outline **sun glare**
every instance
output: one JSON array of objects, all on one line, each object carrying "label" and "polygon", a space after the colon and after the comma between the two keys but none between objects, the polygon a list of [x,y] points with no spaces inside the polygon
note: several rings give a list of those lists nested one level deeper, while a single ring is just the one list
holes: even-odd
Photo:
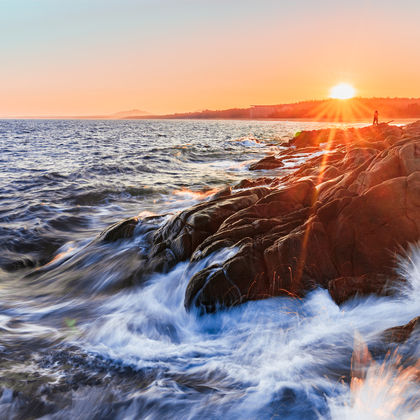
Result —
[{"label": "sun glare", "polygon": [[330,98],[339,99],[349,99],[355,96],[355,89],[350,85],[346,83],[341,83],[331,88],[330,93]]}]

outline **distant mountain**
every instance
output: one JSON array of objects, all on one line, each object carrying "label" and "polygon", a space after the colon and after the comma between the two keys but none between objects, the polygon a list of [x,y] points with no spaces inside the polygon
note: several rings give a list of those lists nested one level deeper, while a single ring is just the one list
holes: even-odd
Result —
[{"label": "distant mountain", "polygon": [[123,111],[118,112],[108,115],[89,115],[61,116],[57,115],[49,116],[22,116],[10,117],[8,118],[25,119],[124,119],[136,117],[144,117],[150,114],[145,111],[137,109],[131,109],[133,110]]},{"label": "distant mountain", "polygon": [[108,116],[108,118],[117,118],[115,119],[122,118],[128,118],[138,116],[142,116],[151,115],[147,112],[142,110],[136,109],[131,109],[133,110],[123,111],[117,112]]},{"label": "distant mountain", "polygon": [[346,100],[331,99],[321,100],[305,101],[287,104],[267,105],[252,105],[248,108],[235,108],[223,110],[208,110],[186,113],[179,113],[167,115],[147,115],[147,117],[138,115],[125,117],[136,119],[148,118],[169,119],[299,119],[319,121],[335,121],[339,122],[348,121],[365,121],[371,119],[375,110],[379,111],[380,120],[420,118],[420,98],[353,98]]}]

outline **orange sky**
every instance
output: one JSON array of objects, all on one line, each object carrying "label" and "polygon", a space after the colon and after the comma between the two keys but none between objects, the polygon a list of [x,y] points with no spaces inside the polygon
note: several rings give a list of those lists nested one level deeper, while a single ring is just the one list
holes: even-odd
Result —
[{"label": "orange sky", "polygon": [[24,0],[2,0],[0,4],[0,116],[27,115],[75,115],[104,114],[136,108],[155,113],[166,113],[235,107],[247,107],[251,104],[267,104],[326,98],[331,86],[343,81],[353,84],[360,96],[420,97],[420,24],[420,2],[409,0],[379,2],[366,0],[343,1],[321,0],[316,1],[232,0],[88,0],[39,0],[35,2]]}]

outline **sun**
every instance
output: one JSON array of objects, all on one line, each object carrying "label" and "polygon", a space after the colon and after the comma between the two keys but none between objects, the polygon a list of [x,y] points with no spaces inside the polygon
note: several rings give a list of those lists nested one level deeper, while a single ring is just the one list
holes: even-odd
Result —
[{"label": "sun", "polygon": [[338,99],[349,99],[354,97],[355,95],[355,91],[354,87],[347,83],[341,83],[331,88],[329,97],[331,98]]}]

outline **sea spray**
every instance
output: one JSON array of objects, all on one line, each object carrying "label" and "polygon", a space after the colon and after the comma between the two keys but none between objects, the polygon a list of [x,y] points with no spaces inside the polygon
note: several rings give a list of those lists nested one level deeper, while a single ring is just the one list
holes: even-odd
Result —
[{"label": "sea spray", "polygon": [[[384,361],[378,363],[373,359],[361,335],[356,334],[352,363],[351,380],[347,391],[335,398],[328,398],[332,420],[350,420],[356,418],[362,420],[414,420],[420,418],[420,401],[419,397],[420,389],[420,345],[412,340],[408,340],[407,345],[395,346],[393,353],[388,353]],[[412,317],[417,316],[420,305],[420,244],[411,244],[406,251],[400,255],[398,272],[404,279],[391,302],[394,310],[389,312],[392,316],[395,325],[395,316],[401,311],[401,307],[408,307]],[[403,363],[403,355],[409,360]],[[405,320],[399,323],[404,324]],[[404,354],[408,352],[408,356]]]},{"label": "sea spray", "polygon": [[[404,323],[417,315],[420,296],[370,297],[350,301],[339,308],[325,290],[315,290],[304,299],[276,298],[246,304],[210,315],[198,316],[196,312],[187,313],[183,306],[183,297],[188,279],[195,271],[214,262],[215,258],[228,257],[222,254],[211,256],[187,274],[187,263],[178,264],[170,273],[155,275],[143,289],[120,292],[102,309],[104,313],[96,323],[86,328],[84,339],[88,350],[132,366],[136,369],[158,368],[161,372],[151,388],[139,392],[135,403],[144,406],[151,397],[154,402],[149,414],[154,418],[164,414],[167,407],[180,412],[187,418],[209,417],[214,419],[226,414],[231,418],[241,418],[241,412],[260,418],[269,418],[274,415],[287,418],[308,418],[329,417],[329,410],[334,417],[350,389],[345,378],[350,378],[354,336],[356,332],[369,341],[376,342],[380,333],[387,328]],[[408,279],[414,285],[418,278],[413,276]],[[411,274],[419,268],[411,263]],[[418,261],[412,255],[407,261]],[[203,392],[203,385],[209,391]],[[235,250],[224,250],[229,253]]]},{"label": "sea spray", "polygon": [[[362,377],[353,376],[350,383],[349,392],[329,400],[329,405],[332,420],[351,420],[355,419],[366,420],[415,420],[420,418],[420,402],[418,397],[420,390],[420,365],[419,361],[410,366],[404,366],[401,362],[401,357],[394,353],[382,363],[377,363],[370,359],[365,360],[364,371]],[[355,352],[366,351],[356,347]]]}]

